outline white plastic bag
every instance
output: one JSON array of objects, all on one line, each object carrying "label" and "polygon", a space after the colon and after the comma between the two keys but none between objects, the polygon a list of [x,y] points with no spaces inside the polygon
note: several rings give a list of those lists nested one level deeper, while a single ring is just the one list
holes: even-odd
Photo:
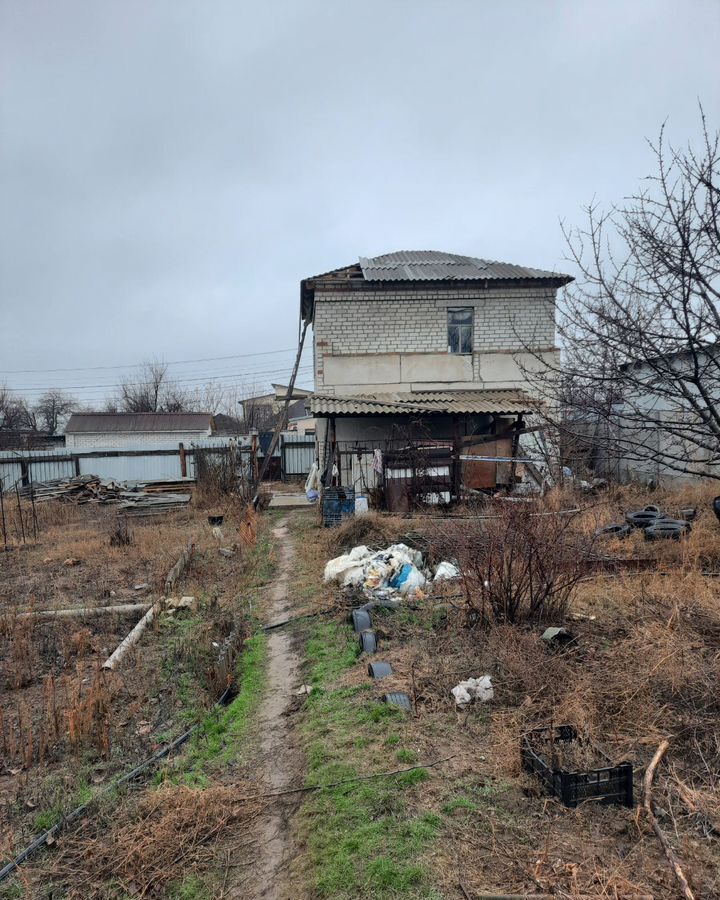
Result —
[{"label": "white plastic bag", "polygon": [[326,565],[324,573],[324,581],[342,580],[348,570],[356,567],[371,555],[369,550],[366,546],[362,545],[355,548],[349,553],[330,560]]},{"label": "white plastic bag", "polygon": [[433,581],[450,580],[460,576],[460,572],[457,566],[447,561],[442,561],[437,566]]},{"label": "white plastic bag", "polygon": [[490,675],[485,675],[479,678],[470,678],[461,682],[452,689],[451,692],[455,699],[456,705],[461,708],[474,701],[486,702],[494,699],[494,691]]}]

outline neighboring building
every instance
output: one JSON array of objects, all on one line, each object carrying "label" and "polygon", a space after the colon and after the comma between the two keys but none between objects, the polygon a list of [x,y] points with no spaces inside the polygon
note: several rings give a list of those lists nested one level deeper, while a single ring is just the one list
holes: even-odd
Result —
[{"label": "neighboring building", "polygon": [[183,443],[189,446],[194,441],[209,437],[213,434],[213,416],[209,413],[107,413],[90,412],[86,413],[73,413],[65,429],[65,446],[72,449],[89,448],[120,448],[134,446],[149,446],[171,443]]},{"label": "neighboring building", "polygon": [[[523,371],[558,362],[559,351],[555,343],[556,291],[573,279],[569,275],[434,251],[407,251],[360,259],[358,263],[301,281],[301,317],[313,327],[315,392],[308,402],[310,412],[318,418],[318,447],[321,458],[327,460],[327,446],[353,442],[376,443],[411,436],[468,445],[466,438],[508,433],[534,406]],[[486,443],[482,456],[505,455],[508,447]],[[494,467],[476,480],[492,482],[498,471]],[[356,477],[357,467],[341,477]]]},{"label": "neighboring building", "polygon": [[625,364],[620,367],[627,383],[627,389],[623,391],[623,401],[615,406],[609,423],[604,423],[605,449],[610,463],[622,481],[660,482],[664,480],[693,480],[717,473],[720,467],[720,446],[712,436],[711,427],[700,420],[704,414],[711,420],[711,410],[720,410],[720,344],[701,345]]},{"label": "neighboring building", "polygon": [[235,417],[220,413],[213,415],[214,428],[213,426],[213,435],[220,436],[244,436],[246,433],[243,421]]},{"label": "neighboring building", "polygon": [[[244,427],[246,431],[254,428],[260,431],[270,430],[274,429],[279,414],[283,411],[289,388],[288,385],[272,384],[273,391],[266,394],[246,398],[240,402],[242,406]],[[288,410],[288,426],[290,430],[314,430],[314,419],[308,415],[306,408],[306,399],[312,394],[310,390],[294,387]]]}]

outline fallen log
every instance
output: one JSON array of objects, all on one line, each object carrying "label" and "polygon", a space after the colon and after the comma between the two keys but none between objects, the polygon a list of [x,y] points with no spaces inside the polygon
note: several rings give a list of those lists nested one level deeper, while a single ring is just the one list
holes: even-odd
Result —
[{"label": "fallen log", "polygon": [[644,777],[644,807],[652,827],[663,849],[686,900],[696,900],[684,873],[675,855],[659,825],[653,811],[652,798],[652,784],[656,769],[666,753],[670,742],[666,739],[662,741],[648,767]]},{"label": "fallen log", "polygon": [[[133,604],[121,604],[109,606],[87,607],[81,607],[64,609],[32,610],[15,613],[16,618],[23,619],[31,618],[38,619],[71,618],[79,617],[83,618],[99,616],[106,614],[115,614],[120,615],[147,611],[148,603],[135,603]],[[10,610],[3,610],[4,613],[10,613]]]},{"label": "fallen log", "polygon": [[128,652],[139,640],[144,632],[161,610],[162,606],[161,602],[157,601],[152,605],[134,627],[130,633],[126,636],[111,655],[103,664],[102,668],[106,670],[114,670],[122,661]]},{"label": "fallen log", "polygon": [[164,595],[167,597],[171,595],[176,583],[185,571],[190,563],[194,550],[194,544],[191,540],[182,552],[179,558],[168,574],[165,581]]}]

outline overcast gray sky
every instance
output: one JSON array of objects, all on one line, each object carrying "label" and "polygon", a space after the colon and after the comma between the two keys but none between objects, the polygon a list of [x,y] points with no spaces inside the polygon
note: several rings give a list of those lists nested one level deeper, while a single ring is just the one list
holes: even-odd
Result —
[{"label": "overcast gray sky", "polygon": [[[0,380],[34,397],[48,385],[65,386],[88,404],[99,404],[126,369],[89,367],[127,366],[148,357],[208,361],[172,366],[181,380],[220,375],[227,384],[287,379],[297,338],[299,279],[357,261],[357,257],[404,249],[440,249],[541,267],[566,269],[559,219],[580,223],[583,203],[620,200],[653,168],[645,137],[654,137],[665,118],[671,140],[684,141],[698,132],[697,99],[701,98],[713,128],[720,127],[720,0],[483,1],[479,0],[118,0],[0,0]],[[238,356],[283,350],[266,356]]]}]

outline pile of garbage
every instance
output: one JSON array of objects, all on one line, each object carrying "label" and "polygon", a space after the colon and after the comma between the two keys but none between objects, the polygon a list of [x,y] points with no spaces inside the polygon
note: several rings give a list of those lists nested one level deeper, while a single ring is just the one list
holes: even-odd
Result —
[{"label": "pile of garbage", "polygon": [[403,595],[416,594],[423,591],[429,582],[445,580],[458,577],[461,572],[453,563],[445,561],[438,564],[434,571],[424,565],[422,553],[399,542],[381,550],[374,551],[363,545],[354,547],[350,553],[334,558],[327,563],[324,574],[325,582],[337,581],[344,587],[361,588],[368,596],[377,597],[398,593]]}]

